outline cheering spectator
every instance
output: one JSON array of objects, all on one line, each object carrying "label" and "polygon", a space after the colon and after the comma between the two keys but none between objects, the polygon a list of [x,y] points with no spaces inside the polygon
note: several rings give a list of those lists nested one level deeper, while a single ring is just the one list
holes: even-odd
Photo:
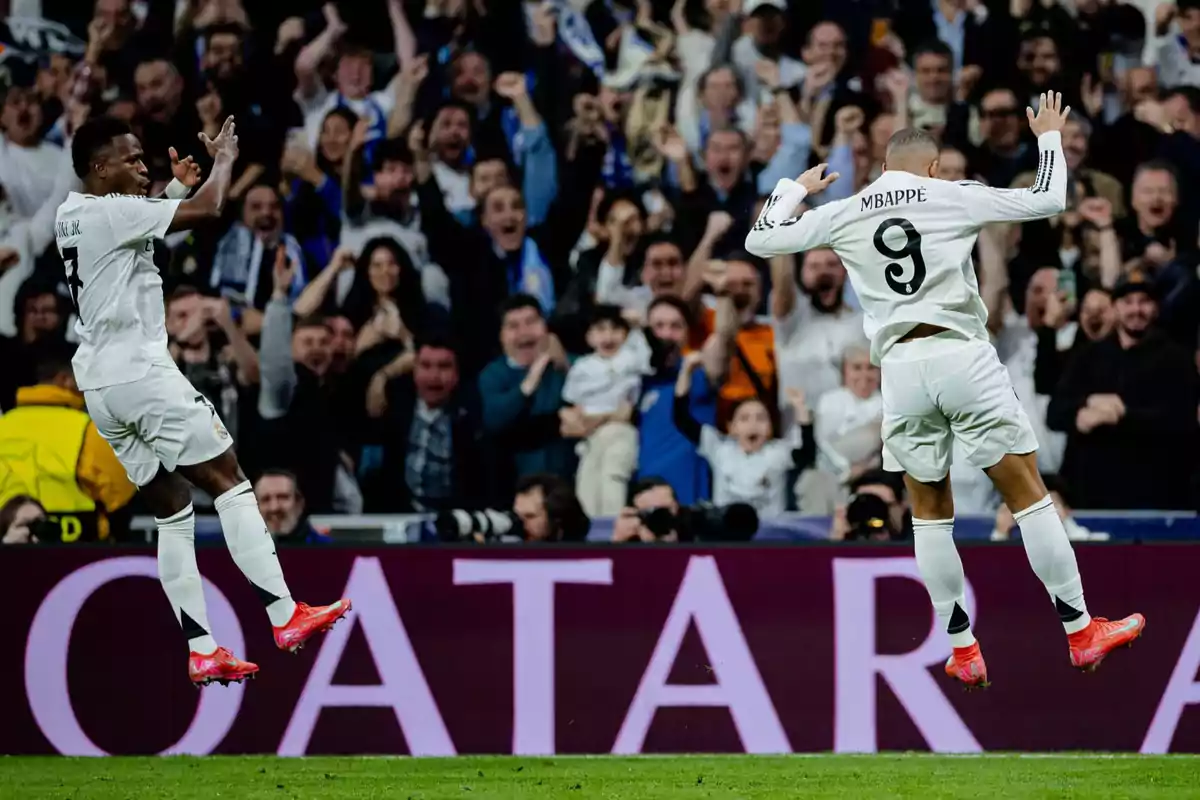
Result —
[{"label": "cheering spectator", "polygon": [[583,439],[576,451],[581,457],[576,479],[576,493],[585,511],[592,517],[614,516],[623,507],[627,485],[637,462],[637,432],[630,422],[641,387],[641,374],[647,370],[650,356],[645,338],[640,331],[631,336],[629,324],[616,306],[597,306],[585,336],[592,353],[577,360],[570,367],[563,390],[563,401],[570,405],[560,412],[563,436]]},{"label": "cheering spectator", "polygon": [[322,543],[330,541],[328,537],[316,531],[308,521],[304,498],[295,475],[284,470],[265,470],[254,484],[255,495],[266,526],[276,544],[297,544]]},{"label": "cheering spectator", "polygon": [[794,412],[795,425],[786,440],[773,438],[773,422],[766,406],[756,398],[748,398],[735,406],[730,420],[728,437],[721,435],[714,427],[700,424],[689,413],[692,373],[702,360],[701,354],[692,353],[685,357],[675,389],[673,419],[681,433],[698,446],[699,453],[708,461],[714,475],[714,503],[722,506],[734,503],[748,503],[764,516],[779,515],[785,510],[785,480],[789,470],[806,468],[813,463],[816,452],[812,430],[811,414],[800,391],[791,389],[788,396]]},{"label": "cheering spectator", "polygon": [[[673,419],[674,388],[691,340],[692,312],[688,305],[676,297],[664,296],[653,300],[646,314],[646,331],[654,356],[651,361],[652,374],[643,376],[636,420],[639,435],[637,479],[660,476],[670,484],[674,495],[686,504],[709,498],[711,478],[707,462],[696,452],[695,445],[676,428]],[[701,425],[716,425],[716,392],[702,368],[696,368],[692,377],[688,409],[688,414]]]},{"label": "cheering spectator", "polygon": [[1080,352],[1069,366],[1049,406],[1047,417],[1050,427],[1069,434],[1062,475],[1077,491],[1079,505],[1084,508],[1175,509],[1191,508],[1190,484],[1197,436],[1197,404],[1200,399],[1193,356],[1164,335],[1155,325],[1157,308],[1152,281],[1137,271],[1125,277],[1113,292],[1116,314],[1116,333]]},{"label": "cheering spectator", "polygon": [[480,473],[480,425],[477,414],[465,400],[466,391],[461,387],[456,354],[447,341],[430,337],[419,342],[412,353],[401,356],[407,363],[394,361],[374,374],[366,394],[367,415],[385,421],[380,437],[384,444],[381,476],[363,487],[368,511],[438,511],[453,508],[458,500],[479,497],[484,487]]},{"label": "cheering spectator", "polygon": [[824,394],[842,385],[842,359],[850,347],[865,344],[861,313],[848,308],[844,297],[846,278],[845,269],[832,249],[818,249],[802,254],[799,275],[799,288],[793,274],[793,257],[778,257],[772,260],[773,291],[771,299],[771,314],[775,333],[776,359],[779,371],[779,390],[782,404],[788,390],[796,389],[819,405]]},{"label": "cheering spectator", "polygon": [[971,173],[979,175],[989,186],[1010,186],[1017,175],[1037,168],[1037,149],[1022,139],[1023,129],[1024,106],[1013,91],[1007,88],[996,88],[983,95],[979,107],[979,128],[984,142],[975,151],[971,160]]},{"label": "cheering spectator", "polygon": [[845,498],[841,487],[855,480],[863,474],[881,466],[881,447],[882,401],[879,369],[870,363],[869,352],[865,347],[854,345],[845,351],[842,361],[842,386],[823,393],[815,411],[814,436],[817,450],[815,469],[804,471],[795,489],[801,513],[830,514]]},{"label": "cheering spectator", "polygon": [[[496,468],[493,478],[500,483],[541,472],[563,475],[573,475],[575,464],[573,445],[561,436],[559,413],[568,364],[561,347],[549,333],[539,300],[529,295],[517,294],[507,299],[501,307],[500,339],[503,355],[489,363],[479,376],[483,426]],[[499,485],[497,493],[505,496],[504,486]]]},{"label": "cheering spectator", "polygon": [[759,322],[755,312],[762,298],[761,273],[754,256],[739,253],[732,255],[728,261],[709,264],[713,276],[710,281],[719,298],[715,315],[715,331],[705,345],[703,353],[705,373],[719,386],[718,428],[722,428],[732,416],[733,406],[749,398],[758,398],[772,420],[779,420],[779,408],[776,397],[778,384],[773,332],[771,326]]},{"label": "cheering spectator", "polygon": [[323,318],[309,316],[294,324],[288,296],[295,279],[296,265],[288,261],[286,251],[281,247],[276,250],[272,274],[274,290],[263,317],[260,363],[261,385],[258,410],[265,424],[262,434],[263,451],[272,459],[266,466],[286,468],[296,475],[309,508],[316,513],[329,513],[336,508],[361,510],[361,494],[345,469],[341,449],[345,422],[332,415],[334,384],[328,379],[331,362],[331,330]]},{"label": "cheering spectator", "polygon": [[272,295],[272,268],[278,248],[285,249],[288,261],[297,267],[291,273],[293,282],[289,290],[290,296],[297,296],[305,284],[303,252],[298,240],[284,231],[281,199],[275,186],[261,184],[250,189],[244,198],[240,223],[235,223],[217,244],[210,280],[211,286],[234,304],[242,306],[241,322],[248,335],[257,335],[262,326],[262,313]]},{"label": "cheering spectator", "polygon": [[238,432],[243,429],[244,410],[239,401],[242,393],[259,382],[259,355],[233,320],[230,304],[224,298],[205,298],[194,287],[180,286],[167,298],[166,325],[171,356],[187,379],[216,409],[234,441],[239,440]]}]

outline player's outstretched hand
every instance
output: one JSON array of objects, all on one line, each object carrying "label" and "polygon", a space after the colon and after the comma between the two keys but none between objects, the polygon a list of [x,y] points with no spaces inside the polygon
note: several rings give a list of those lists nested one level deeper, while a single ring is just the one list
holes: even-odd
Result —
[{"label": "player's outstretched hand", "polygon": [[1041,93],[1039,104],[1036,116],[1032,108],[1027,108],[1027,115],[1031,129],[1037,137],[1044,133],[1063,130],[1070,111],[1070,106],[1062,107],[1062,96],[1060,92]]},{"label": "player's outstretched hand", "polygon": [[797,179],[797,183],[804,187],[809,195],[818,194],[839,178],[841,174],[834,172],[822,177],[829,164],[821,163],[801,174]]},{"label": "player's outstretched hand", "polygon": [[180,160],[175,147],[169,147],[169,155],[173,177],[178,180],[185,186],[189,188],[199,184],[201,176],[201,168],[194,160],[192,155]]},{"label": "player's outstretched hand", "polygon": [[220,131],[215,139],[211,139],[203,132],[199,133],[198,137],[205,146],[210,156],[214,158],[219,154],[223,154],[228,158],[236,159],[238,155],[238,140],[233,116],[229,115],[225,120]]}]

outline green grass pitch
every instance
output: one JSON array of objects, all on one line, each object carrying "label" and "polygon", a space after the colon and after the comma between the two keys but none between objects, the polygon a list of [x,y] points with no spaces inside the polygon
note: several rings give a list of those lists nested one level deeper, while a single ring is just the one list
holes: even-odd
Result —
[{"label": "green grass pitch", "polygon": [[1200,798],[1200,759],[1184,756],[1022,755],[944,756],[896,754],[859,756],[505,757],[469,757],[437,759],[326,757],[283,759],[268,757],[148,758],[0,758],[0,797],[13,799],[114,800],[118,798],[272,800],[292,798],[434,800],[438,798],[637,798],[835,798],[842,800],[869,798],[1047,798]]}]

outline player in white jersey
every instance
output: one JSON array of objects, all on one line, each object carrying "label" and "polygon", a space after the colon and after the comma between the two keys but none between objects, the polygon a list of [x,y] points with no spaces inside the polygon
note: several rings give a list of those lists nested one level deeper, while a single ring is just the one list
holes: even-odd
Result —
[{"label": "player in white jersey", "polygon": [[830,247],[842,259],[864,312],[864,329],[871,342],[872,361],[882,368],[884,468],[903,472],[911,499],[917,564],[938,617],[954,647],[945,672],[971,687],[988,685],[987,672],[966,611],[963,568],[952,539],[953,504],[948,473],[955,439],[970,462],[987,473],[1020,525],[1029,561],[1051,596],[1066,631],[1071,661],[1076,667],[1093,670],[1110,651],[1140,636],[1145,620],[1139,613],[1114,623],[1088,615],[1074,552],[1036,466],[1037,439],[986,331],[987,312],[979,293],[971,256],[979,229],[986,224],[1048,218],[1065,210],[1067,174],[1060,133],[1070,109],[1062,109],[1060,94],[1043,95],[1036,116],[1028,109],[1029,122],[1038,139],[1040,162],[1035,184],[1027,190],[992,189],[974,181],[950,182],[936,179],[939,145],[925,131],[899,130],[889,142],[882,176],[855,196],[796,215],[801,201],[837,180],[837,173],[824,177],[824,164],[793,180],[781,179],[746,241],[746,250],[763,257]]},{"label": "player in white jersey", "polygon": [[[194,519],[189,481],[213,497],[231,556],[266,606],[278,647],[295,652],[310,636],[327,629],[351,608],[348,599],[321,608],[293,602],[251,486],[240,469],[229,435],[214,408],[181,374],[168,353],[161,279],[153,262],[153,240],[219,217],[227,198],[238,147],[233,118],[229,116],[215,140],[199,134],[214,162],[211,175],[190,199],[146,198],[149,182],[140,143],[124,123],[103,117],[88,121],[76,132],[72,145],[73,167],[83,183],[84,193],[71,193],[57,211],[56,236],[78,321],[75,326],[80,343],[72,364],[90,416],[112,447],[157,520],[159,577],[189,645],[189,677],[197,684],[238,682],[257,673],[258,667],[219,647],[211,635],[194,550]],[[188,194],[185,186],[173,183],[167,194]]]}]

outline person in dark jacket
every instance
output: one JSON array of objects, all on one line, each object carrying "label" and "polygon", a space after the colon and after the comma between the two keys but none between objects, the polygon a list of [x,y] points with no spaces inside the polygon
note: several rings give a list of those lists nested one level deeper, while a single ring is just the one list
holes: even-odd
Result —
[{"label": "person in dark jacket", "polygon": [[411,373],[390,381],[387,367],[375,375],[367,394],[367,414],[381,420],[384,435],[383,466],[377,479],[363,484],[366,512],[438,512],[460,505],[463,500],[479,498],[482,486],[480,471],[480,424],[476,410],[459,378],[457,354],[447,339],[430,337],[418,342],[411,356]]},{"label": "person in dark jacket", "polygon": [[1117,322],[1116,333],[1085,348],[1072,360],[1046,411],[1048,427],[1069,434],[1062,474],[1076,490],[1078,507],[1091,509],[1182,509],[1190,507],[1190,484],[1195,465],[1197,432],[1197,405],[1200,395],[1197,373],[1191,354],[1155,327],[1157,307],[1152,281],[1144,273],[1134,272],[1122,278],[1113,291]]},{"label": "person in dark jacket", "polygon": [[465,379],[472,381],[499,351],[495,333],[500,327],[499,309],[504,300],[521,293],[535,296],[545,317],[551,315],[569,275],[568,257],[586,222],[591,192],[601,168],[602,151],[597,147],[582,148],[573,161],[566,161],[560,173],[560,190],[543,224],[529,228],[523,192],[508,184],[495,188],[483,198],[480,216],[482,227],[463,227],[447,209],[441,190],[424,155],[418,152],[416,166],[422,230],[426,234],[432,259],[444,267],[451,282],[451,315],[453,328],[462,336],[460,370]]}]

